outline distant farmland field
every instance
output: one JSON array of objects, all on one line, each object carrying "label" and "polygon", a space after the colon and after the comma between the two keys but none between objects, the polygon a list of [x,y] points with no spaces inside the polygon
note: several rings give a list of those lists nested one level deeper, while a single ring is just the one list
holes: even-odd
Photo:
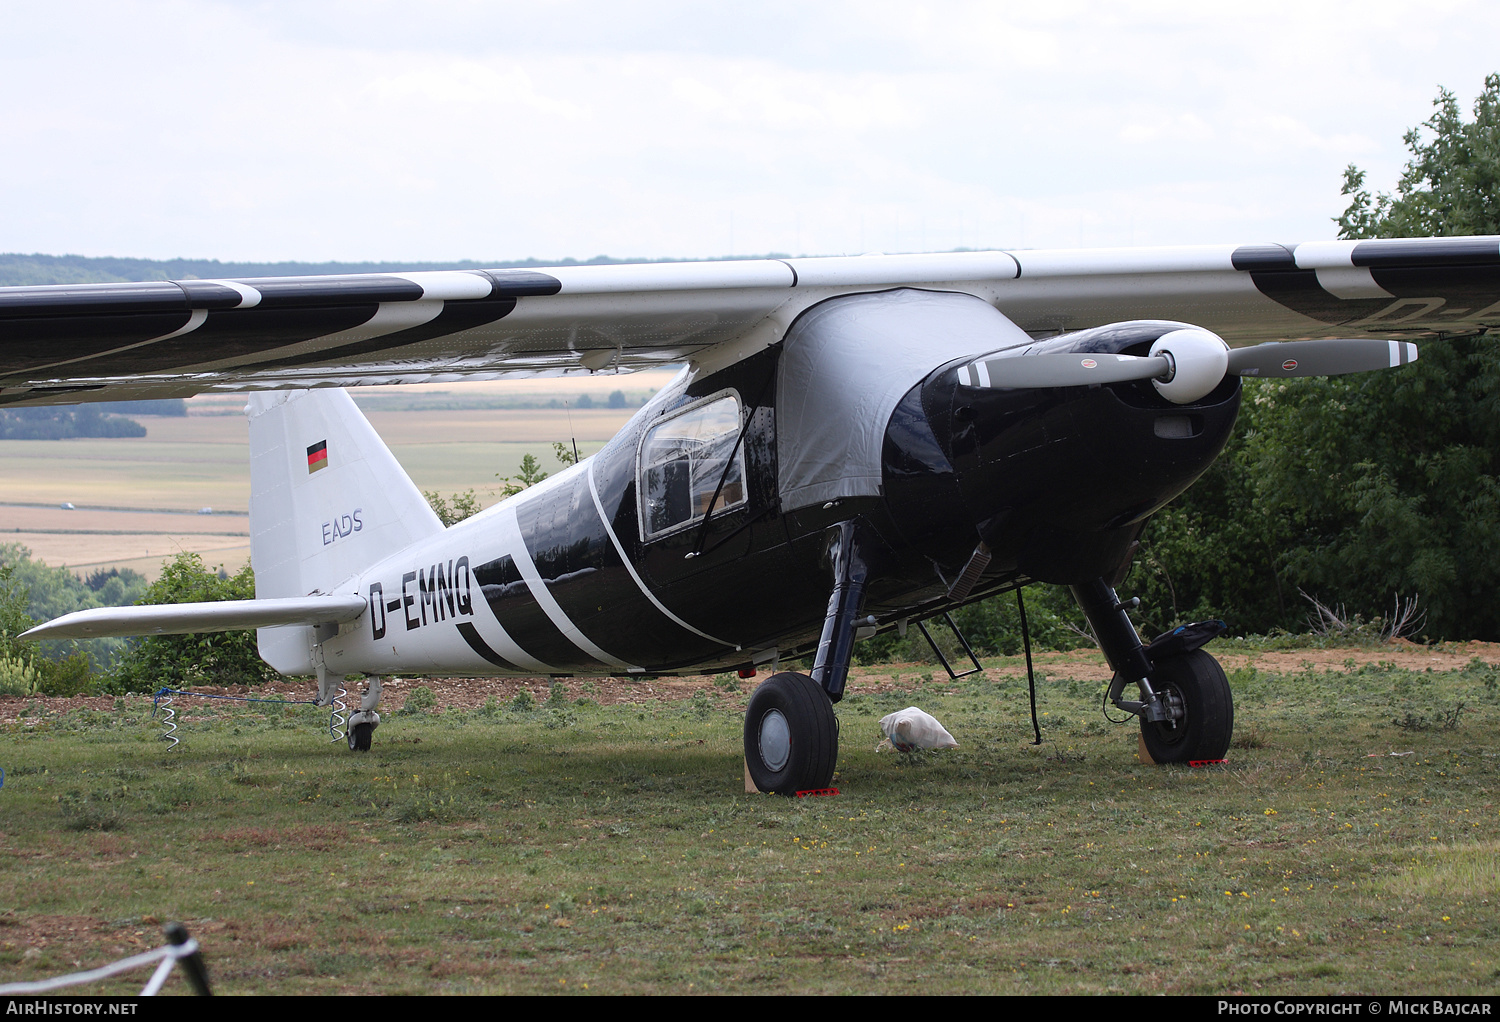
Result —
[{"label": "distant farmland field", "polygon": [[[163,560],[180,551],[192,551],[233,571],[248,558],[249,459],[243,396],[214,395],[190,400],[188,417],[138,417],[148,430],[145,438],[0,441],[0,478],[6,483],[0,511],[0,542],[23,544],[39,560],[85,572],[117,566],[133,568],[155,578]],[[370,412],[367,416],[419,488],[446,494],[474,489],[485,506],[498,500],[499,476],[515,475],[525,455],[532,454],[548,473],[560,468],[552,444],[576,439],[581,456],[597,452],[637,409],[433,407],[445,404],[482,404],[488,397],[542,404],[554,399],[574,405],[583,393],[600,405],[614,389],[624,389],[635,402],[670,379],[667,373],[639,373],[626,377],[370,388],[384,406],[411,395],[411,410]],[[207,506],[213,515],[194,514]]]}]

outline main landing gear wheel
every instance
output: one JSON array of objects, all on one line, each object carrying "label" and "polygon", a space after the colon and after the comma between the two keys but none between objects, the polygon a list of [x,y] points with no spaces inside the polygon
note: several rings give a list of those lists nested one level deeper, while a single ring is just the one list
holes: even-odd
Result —
[{"label": "main landing gear wheel", "polygon": [[773,675],[756,689],[750,701],[744,727],[744,751],[750,775],[759,790],[790,796],[799,791],[829,787],[837,757],[838,725],[828,695],[807,675],[786,672]]},{"label": "main landing gear wheel", "polygon": [[1233,705],[1231,691],[1223,670],[1214,658],[1202,650],[1195,651],[1158,661],[1151,678],[1152,687],[1169,706],[1174,720],[1154,722],[1141,721],[1141,733],[1147,751],[1155,763],[1162,764],[1223,759],[1230,745],[1233,727]]},{"label": "main landing gear wheel", "polygon": [[372,723],[360,723],[349,727],[347,732],[348,744],[351,751],[368,752],[371,747],[373,731],[376,726]]}]

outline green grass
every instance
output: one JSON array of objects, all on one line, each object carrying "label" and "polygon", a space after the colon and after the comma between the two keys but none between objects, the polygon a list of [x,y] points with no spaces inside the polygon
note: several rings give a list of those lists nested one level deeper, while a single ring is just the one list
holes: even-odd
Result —
[{"label": "green grass", "polygon": [[[192,707],[177,752],[165,752],[143,699],[122,700],[115,712],[32,713],[0,736],[0,836],[10,911],[0,911],[0,977],[32,980],[103,962],[157,942],[158,922],[180,917],[200,940],[222,993],[825,992],[1491,994],[1497,981],[1500,718],[1492,669],[1477,664],[1461,671],[1235,672],[1238,731],[1229,766],[1197,770],[1139,766],[1134,727],[1103,723],[1093,682],[1044,682],[1038,695],[1048,742],[1032,748],[1023,681],[912,681],[906,689],[852,691],[841,705],[840,797],[797,801],[743,793],[739,747],[744,693],[720,685],[687,701],[604,707],[554,698],[525,709],[389,713],[369,755],[352,755],[317,732],[326,715],[309,707]],[[960,741],[958,751],[911,757],[875,752],[879,716],[913,703],[938,715]],[[1462,703],[1455,728],[1398,726],[1407,715],[1438,720]]]}]

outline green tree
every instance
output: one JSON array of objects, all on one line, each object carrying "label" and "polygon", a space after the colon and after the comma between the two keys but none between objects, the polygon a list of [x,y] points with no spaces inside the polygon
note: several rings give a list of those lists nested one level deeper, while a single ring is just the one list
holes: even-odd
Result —
[{"label": "green tree", "polygon": [[146,428],[134,420],[120,416],[102,414],[98,404],[82,404],[75,408],[48,406],[0,411],[0,439],[21,440],[51,440],[78,437],[145,437]]},{"label": "green tree", "polygon": [[44,621],[79,610],[103,606],[121,606],[131,604],[144,593],[147,587],[145,577],[131,570],[95,574],[87,581],[81,579],[66,567],[52,567],[31,558],[29,549],[18,544],[2,544],[0,548],[0,564],[11,568],[15,580],[27,594],[27,608],[32,617]]},{"label": "green tree", "polygon": [[[540,464],[532,454],[526,454],[522,460],[519,473],[513,476],[497,476],[503,484],[501,491],[502,498],[511,496],[548,478],[548,473],[540,468]],[[553,448],[557,461],[565,466],[575,463],[576,458],[573,447],[561,442],[553,442]]]},{"label": "green tree", "polygon": [[[1286,557],[1288,572],[1372,615],[1393,591],[1423,594],[1431,634],[1456,638],[1500,638],[1500,609],[1493,597],[1500,574],[1500,389],[1500,338],[1473,334],[1438,338],[1423,346],[1421,362],[1400,372],[1300,381],[1281,396],[1288,413],[1281,421],[1281,448],[1266,447],[1259,458],[1273,499],[1296,493],[1302,510],[1286,507],[1302,535]],[[1440,89],[1433,116],[1403,137],[1411,156],[1393,194],[1366,192],[1364,171],[1349,166],[1342,191],[1351,201],[1337,222],[1342,239],[1500,234],[1500,74],[1490,74],[1474,104],[1472,121],[1465,122],[1453,93]]]},{"label": "green tree", "polygon": [[1267,511],[1256,459],[1265,445],[1277,442],[1267,438],[1267,423],[1273,414],[1259,381],[1246,381],[1240,415],[1224,452],[1192,488],[1154,516],[1143,529],[1132,569],[1121,590],[1142,598],[1139,619],[1143,631],[1155,635],[1183,622],[1217,617],[1225,619],[1236,633],[1265,632],[1275,628],[1295,628],[1304,613],[1295,584],[1283,576],[1284,555],[1292,529],[1285,519]]},{"label": "green tree", "polygon": [[[470,489],[464,493],[446,497],[434,491],[423,491],[424,496],[446,528],[479,512],[482,506],[474,490]],[[547,478],[549,473],[542,470],[535,456],[528,454],[523,457],[519,473],[514,476],[497,476],[503,484],[500,493],[502,498],[511,496]],[[561,442],[553,442],[556,459],[563,465],[574,464],[575,456],[571,447]]]},{"label": "green tree", "polygon": [[[137,640],[122,658],[110,686],[118,691],[149,692],[161,687],[186,687],[196,685],[258,684],[275,677],[275,672],[259,658],[254,630],[150,636]],[[143,605],[249,599],[254,598],[254,576],[248,564],[233,576],[207,569],[198,553],[179,553],[137,603]]]},{"label": "green tree", "polygon": [[511,496],[546,479],[549,474],[542,470],[536,458],[528,453],[522,459],[519,473],[513,476],[497,476],[502,482],[501,494],[502,498]]},{"label": "green tree", "polygon": [[1424,345],[1421,361],[1398,372],[1359,374],[1337,378],[1257,383],[1273,397],[1261,415],[1265,429],[1243,455],[1256,483],[1256,512],[1281,527],[1283,587],[1301,587],[1327,603],[1340,602],[1370,618],[1388,610],[1395,594],[1420,595],[1428,612],[1427,633],[1437,638],[1500,638],[1500,605],[1494,598],[1500,578],[1500,346],[1492,337],[1448,337]]},{"label": "green tree", "polygon": [[0,695],[30,695],[38,689],[36,670],[37,647],[34,643],[18,641],[18,635],[37,624],[27,610],[28,594],[26,586],[15,577],[15,566],[7,564],[0,566]]},{"label": "green tree", "polygon": [[[18,544],[0,544],[0,564],[6,572],[13,591],[22,595],[27,616],[36,622],[47,621],[71,612],[105,606],[123,606],[134,602],[146,590],[146,578],[130,569],[94,572],[87,580],[81,580],[67,567],[52,567],[32,559],[27,548]],[[104,670],[127,646],[127,640],[116,638],[70,639],[20,644],[28,651],[43,679],[42,691],[46,694],[68,694],[94,670]],[[71,680],[60,686],[52,684],[58,671],[63,671]]]},{"label": "green tree", "polygon": [[446,498],[434,491],[423,491],[424,496],[444,526],[449,527],[479,512],[482,508],[474,489],[461,494],[455,494],[450,498]]},{"label": "green tree", "polygon": [[1434,102],[1437,112],[1421,126],[1408,131],[1403,138],[1411,156],[1394,193],[1372,194],[1364,188],[1366,173],[1351,164],[1345,171],[1342,193],[1351,199],[1343,215],[1336,219],[1341,238],[1352,239],[1500,234],[1500,74],[1490,74],[1474,105],[1474,120],[1464,123],[1454,94],[1442,89]]},{"label": "green tree", "polygon": [[[1284,381],[1245,381],[1241,417],[1226,451],[1201,481],[1149,523],[1129,588],[1142,596],[1147,616],[1166,623],[1220,614],[1238,631],[1302,630],[1308,609],[1298,589],[1371,618],[1388,612],[1395,594],[1420,595],[1428,613],[1426,632],[1433,637],[1500,639],[1500,604],[1494,600],[1500,567],[1500,339],[1473,333],[1435,338],[1423,345],[1421,361],[1398,371]],[[1343,191],[1350,204],[1336,221],[1343,239],[1500,233],[1500,75],[1490,75],[1466,123],[1451,92],[1440,90],[1433,117],[1404,136],[1411,157],[1393,193],[1370,194],[1359,168],[1346,169]]]}]

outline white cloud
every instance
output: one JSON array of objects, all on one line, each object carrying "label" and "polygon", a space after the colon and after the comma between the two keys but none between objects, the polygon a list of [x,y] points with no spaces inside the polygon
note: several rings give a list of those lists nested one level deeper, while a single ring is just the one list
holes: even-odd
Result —
[{"label": "white cloud", "polygon": [[1466,108],[1489,70],[1500,11],[1457,1],[1415,10],[1403,4],[1200,5],[1176,4],[839,3],[720,8],[668,0],[624,6],[574,0],[516,8],[464,0],[426,3],[294,4],[123,2],[63,4],[14,14],[0,43],[0,83],[10,101],[1,117],[9,158],[0,162],[0,183],[9,198],[0,250],[236,258],[426,259],[861,251],[992,245],[1144,244],[1328,236],[1343,165],[1355,160],[1388,189],[1404,159],[1401,132],[1428,117],[1439,84],[1455,89]]}]

